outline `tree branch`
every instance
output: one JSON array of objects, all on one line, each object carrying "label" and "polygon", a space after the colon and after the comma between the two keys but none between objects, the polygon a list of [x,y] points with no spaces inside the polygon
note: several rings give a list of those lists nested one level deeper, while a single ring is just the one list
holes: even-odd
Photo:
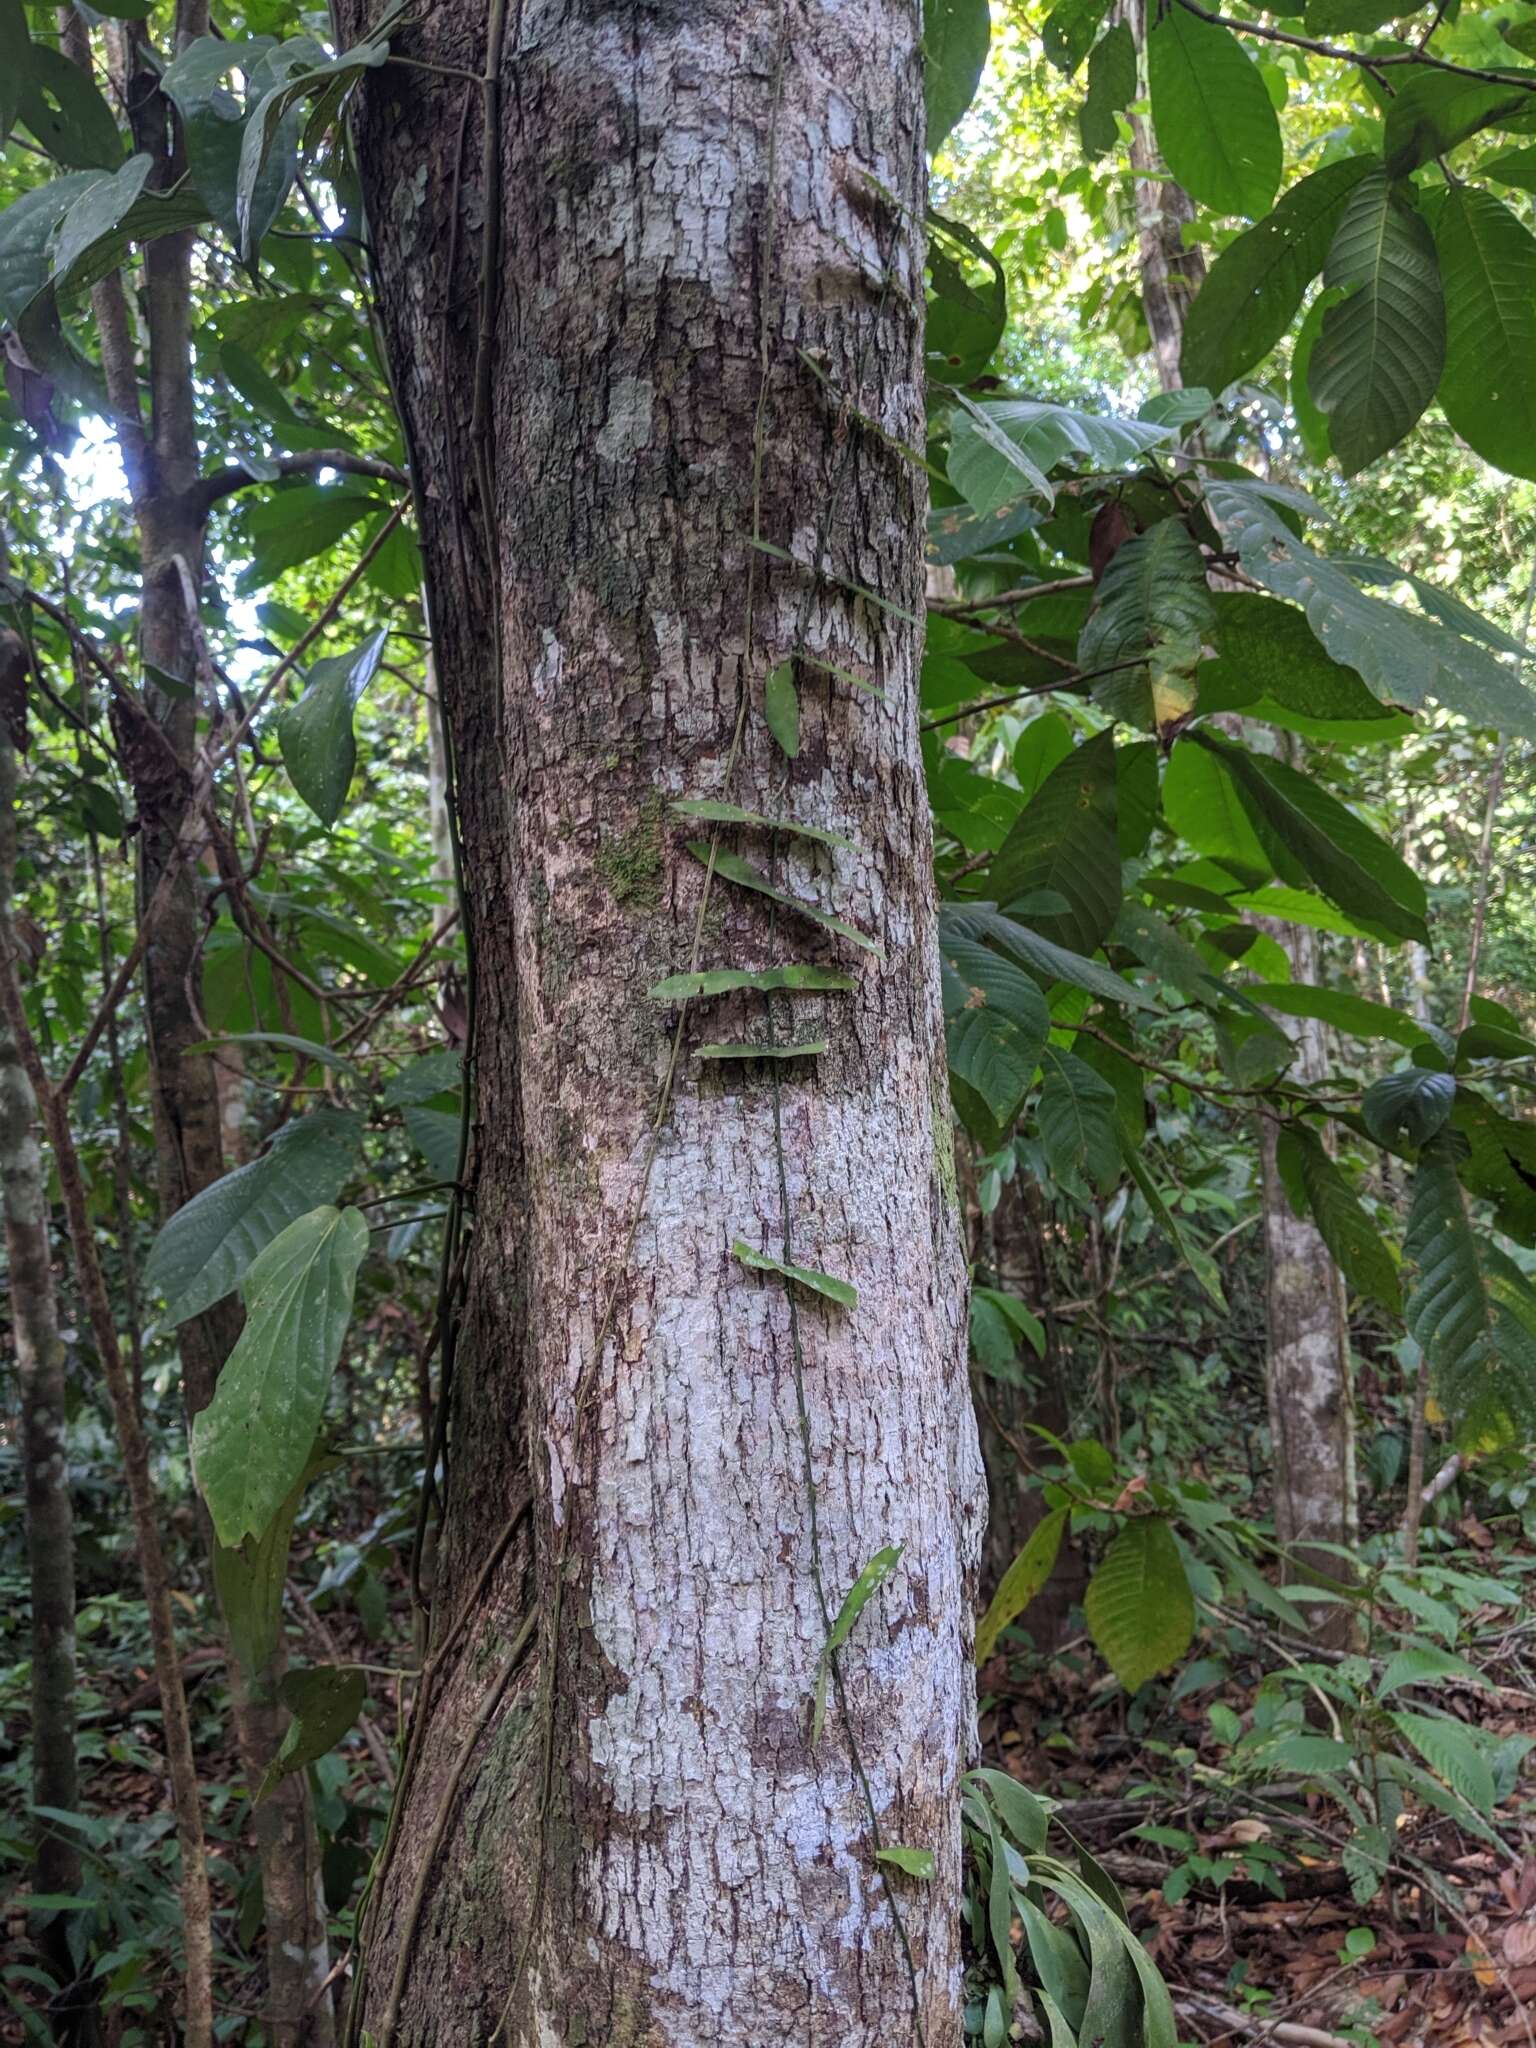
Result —
[{"label": "tree branch", "polygon": [[[406,474],[395,465],[378,458],[346,449],[336,448],[292,453],[272,458],[281,476],[313,474],[324,469],[385,481],[402,489],[409,483]],[[197,486],[196,499],[202,516],[225,497],[268,480],[253,475],[239,464],[232,464],[201,480]]]},{"label": "tree branch", "polygon": [[1536,93],[1536,77],[1492,69],[1465,66],[1434,56],[1421,46],[1400,53],[1370,54],[1358,52],[1289,31],[1254,22],[1241,21],[1210,10],[1198,4],[1198,0],[1177,0],[1177,4],[1201,19],[1239,34],[1303,49],[1312,54],[1374,72],[1386,67],[1412,65],[1441,70],[1457,76]]}]

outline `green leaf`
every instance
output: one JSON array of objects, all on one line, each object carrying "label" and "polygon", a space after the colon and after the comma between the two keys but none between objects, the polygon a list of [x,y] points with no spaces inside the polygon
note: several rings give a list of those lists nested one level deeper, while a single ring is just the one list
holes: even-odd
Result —
[{"label": "green leaf", "polygon": [[1383,150],[1387,177],[1397,179],[1441,156],[1478,131],[1530,111],[1532,97],[1528,87],[1499,85],[1442,70],[1409,68],[1396,85],[1385,112]]},{"label": "green leaf", "polygon": [[1341,301],[1342,291],[1330,289],[1321,292],[1314,298],[1297,333],[1292,351],[1288,389],[1302,444],[1310,461],[1321,470],[1333,455],[1327,419],[1314,402],[1310,385],[1311,363],[1323,322],[1332,306]]},{"label": "green leaf", "polygon": [[[759,870],[740,857],[723,849],[715,849],[713,857],[714,871],[724,880],[764,895],[784,907],[794,911],[883,959],[883,950],[877,941],[837,918],[817,904],[807,902],[780,890]],[[705,866],[711,863],[711,848],[708,842],[688,842],[688,851]]]},{"label": "green leaf", "polygon": [[1337,1164],[1330,1158],[1315,1133],[1302,1126],[1290,1126],[1281,1139],[1295,1149],[1308,1204],[1317,1229],[1349,1286],[1394,1316],[1402,1311],[1401,1287],[1393,1257]]},{"label": "green leaf", "polygon": [[[246,72],[253,99],[261,97],[273,82],[273,40],[265,35],[240,41],[207,36],[195,39],[178,53],[166,71],[161,85],[180,115],[191,178],[218,223],[233,240],[239,237],[236,192],[246,119],[244,110],[222,81],[235,68]],[[287,121],[252,192],[251,209],[254,236],[258,243],[280,211],[296,166],[299,122],[296,114]]]},{"label": "green leaf", "polygon": [[44,151],[60,163],[75,169],[102,167],[114,169],[122,162],[123,146],[112,111],[91,78],[59,49],[35,42],[29,48],[27,73],[22,83],[18,119]]},{"label": "green leaf", "polygon": [[700,1045],[695,1052],[695,1057],[706,1060],[746,1060],[762,1058],[779,1060],[818,1056],[828,1051],[830,1042],[825,1039],[793,1043],[777,1044],[754,1042],[717,1042]]},{"label": "green leaf", "polygon": [[927,143],[930,156],[936,152],[972,102],[990,44],[990,17],[988,0],[926,0],[922,10]]},{"label": "green leaf", "polygon": [[1284,163],[1278,119],[1261,74],[1230,30],[1175,5],[1153,27],[1147,39],[1147,62],[1153,121],[1159,147],[1174,179],[1198,202],[1220,212],[1257,218],[1272,206]]},{"label": "green leaf", "polygon": [[1043,936],[1082,955],[1091,955],[1112,927],[1121,903],[1121,873],[1116,821],[1116,755],[1113,733],[1107,731],[1086,742],[1054,767],[1019,815],[990,867],[990,885],[1005,911],[1014,901],[1052,891],[1068,906],[1059,914],[1035,914],[1033,924]]},{"label": "green leaf", "polygon": [[1468,1731],[1459,1722],[1396,1709],[1390,1717],[1395,1727],[1420,1754],[1433,1772],[1482,1816],[1491,1816],[1496,1803],[1494,1781],[1489,1765]]},{"label": "green leaf", "polygon": [[1270,857],[1223,761],[1187,736],[1176,740],[1164,775],[1162,808],[1170,830],[1197,852],[1261,874],[1273,871]]},{"label": "green leaf", "polygon": [[1445,307],[1433,238],[1425,221],[1403,198],[1385,171],[1373,171],[1351,194],[1323,270],[1325,284],[1346,294],[1328,309],[1310,361],[1310,394],[1327,420],[1331,444],[1346,475],[1356,474],[1404,437],[1434,395],[1445,360]]},{"label": "green leaf", "polygon": [[1200,705],[1214,709],[1241,708],[1264,701],[1322,721],[1391,721],[1392,716],[1351,668],[1331,658],[1299,608],[1248,592],[1224,592],[1214,597],[1216,658],[1200,669]]},{"label": "green leaf", "polygon": [[380,1094],[380,1103],[385,1109],[425,1103],[438,1094],[458,1091],[462,1083],[463,1065],[461,1054],[444,1050],[423,1055],[411,1060],[386,1082]]},{"label": "green leaf", "polygon": [[1059,945],[1003,914],[990,904],[942,904],[940,911],[941,935],[988,939],[1046,984],[1066,983],[1112,1002],[1154,1011],[1160,1007],[1156,1000],[1106,966]]},{"label": "green leaf", "polygon": [[390,9],[359,44],[328,59],[310,37],[300,37],[270,53],[268,61],[274,84],[263,95],[245,124],[236,179],[236,208],[240,253],[247,262],[253,261],[263,234],[259,203],[263,189],[263,176],[271,155],[283,156],[291,126],[290,119],[304,98],[334,86],[351,87],[366,69],[382,65],[389,55],[388,36],[404,10],[398,6]]},{"label": "green leaf", "polygon": [[790,660],[776,664],[765,680],[763,706],[765,720],[773,737],[784,754],[791,759],[797,758],[800,747],[799,700],[794,678],[794,662]]},{"label": "green leaf", "polygon": [[451,1183],[457,1178],[462,1124],[461,1112],[408,1105],[403,1111],[402,1119],[408,1135],[438,1180]]},{"label": "green leaf", "polygon": [[1084,1611],[1093,1640],[1126,1690],[1131,1693],[1185,1654],[1194,1635],[1194,1603],[1178,1548],[1166,1523],[1159,1517],[1139,1517],[1125,1522],[1094,1574],[1084,1598]]},{"label": "green leaf", "polygon": [[1182,520],[1167,519],[1122,544],[1099,582],[1095,606],[1079,637],[1078,662],[1085,671],[1144,655],[1153,660],[1153,692],[1148,705],[1145,675],[1117,678],[1094,693],[1112,712],[1160,729],[1169,718],[1181,718],[1194,701],[1194,690],[1185,680],[1174,706],[1158,702],[1156,655],[1163,651],[1173,668],[1191,676],[1200,660],[1203,640],[1213,621],[1214,610],[1200,550]]},{"label": "green leaf", "polygon": [[286,449],[319,449],[352,446],[351,437],[333,425],[320,425],[299,415],[279,385],[241,345],[227,340],[219,350],[219,365],[228,382],[274,431],[269,437],[272,445]]},{"label": "green leaf", "polygon": [[1038,985],[1014,963],[970,939],[944,938],[946,1038],[951,1076],[958,1084],[955,1100],[967,1125],[982,1143],[997,1143],[1014,1120],[1033,1081],[1050,1025],[1049,1011]]},{"label": "green leaf", "polygon": [[1478,166],[1479,176],[1529,192],[1536,192],[1536,145],[1527,145],[1481,161]]},{"label": "green leaf", "polygon": [[757,970],[715,969],[675,974],[652,986],[647,992],[653,1000],[672,1003],[748,989],[763,992],[848,991],[856,987],[855,979],[843,971],[802,963]]},{"label": "green leaf", "polygon": [[1287,330],[1310,281],[1321,271],[1349,197],[1372,166],[1369,157],[1354,157],[1329,164],[1296,183],[1264,218],[1227,245],[1215,259],[1189,308],[1182,341],[1181,370],[1185,384],[1207,386],[1218,392],[1261,363]]},{"label": "green leaf", "polygon": [[1294,983],[1252,985],[1247,992],[1265,1007],[1282,1015],[1321,1020],[1348,1034],[1365,1039],[1387,1039],[1410,1049],[1426,1040],[1426,1027],[1406,1014],[1346,990]]},{"label": "green leaf", "polygon": [[819,1740],[825,1718],[826,1694],[833,1656],[847,1641],[855,1624],[875,1593],[896,1568],[904,1545],[885,1546],[874,1555],[861,1571],[839,1607],[819,1660],[810,1742],[813,1749]]},{"label": "green leaf", "polygon": [[212,1402],[193,1420],[192,1441],[193,1468],[220,1542],[228,1547],[265,1532],[304,1470],[313,1449],[330,1382],[350,1321],[357,1270],[368,1248],[368,1227],[360,1210],[320,1206],[288,1226],[253,1262],[243,1284],[246,1324],[220,1374]]},{"label": "green leaf", "polygon": [[366,1673],[355,1667],[315,1667],[286,1674],[278,1691],[293,1718],[255,1796],[254,1805],[260,1805],[284,1778],[318,1761],[336,1746],[357,1720],[366,1696]]},{"label": "green leaf", "polygon": [[1072,76],[1092,47],[1108,7],[1108,0],[1056,0],[1040,30],[1041,46],[1048,60],[1067,77]]},{"label": "green leaf", "polygon": [[248,1680],[257,1681],[265,1671],[279,1630],[293,1525],[306,1487],[316,1475],[341,1463],[327,1450],[317,1448],[311,1455],[302,1474],[259,1539],[248,1538],[239,1548],[229,1548],[215,1541],[213,1560],[215,1584],[232,1648]]},{"label": "green leaf", "polygon": [[303,695],[282,713],[276,725],[284,763],[299,795],[327,828],[334,825],[343,808],[356,766],[356,744],[353,722],[354,709],[378,668],[388,634],[382,628],[349,655],[319,658],[312,665]]},{"label": "green leaf", "polygon": [[170,1326],[184,1322],[235,1290],[259,1254],[295,1220],[334,1199],[357,1168],[363,1121],[353,1113],[321,1108],[280,1127],[266,1155],[231,1172],[193,1198],[168,1220],[153,1245],[144,1276],[149,1291],[166,1296],[165,1322]]},{"label": "green leaf", "polygon": [[1004,1575],[976,1630],[975,1661],[979,1668],[991,1658],[1002,1631],[1022,1613],[1046,1584],[1054,1567],[1070,1510],[1063,1506],[1050,1512],[1038,1523]]},{"label": "green leaf", "polygon": [[851,1284],[821,1271],[787,1263],[754,1249],[738,1238],[731,1246],[733,1256],[752,1270],[770,1272],[797,1283],[848,1309],[856,1308],[858,1300],[857,1289]]},{"label": "green leaf", "polygon": [[831,847],[849,849],[854,843],[840,834],[782,816],[770,816],[729,803],[705,799],[681,799],[668,806],[675,815],[708,822],[730,823],[773,832],[782,832],[814,841]]},{"label": "green leaf", "polygon": [[141,192],[154,164],[150,155],[142,153],[129,158],[116,172],[95,179],[75,200],[61,223],[53,254],[52,272],[55,280],[64,279],[76,263],[95,242],[115,229]]},{"label": "green leaf", "polygon": [[[927,214],[929,294],[925,345],[929,364],[941,371],[946,382],[964,386],[985,372],[1007,323],[1007,284],[1001,264],[971,227],[931,211]],[[929,515],[930,561],[952,561],[976,550],[946,528],[945,522],[965,518],[964,512],[938,510]],[[978,267],[987,273],[985,284],[974,281]],[[871,687],[860,678],[849,677],[859,688]]]},{"label": "green leaf", "polygon": [[317,1062],[357,1080],[363,1079],[360,1071],[353,1063],[330,1048],[308,1039],[283,1033],[263,1032],[247,1032],[230,1034],[196,1043],[185,1048],[187,1052],[215,1052],[224,1045],[248,1045],[267,1046],[299,1055],[306,1061]]},{"label": "green leaf", "polygon": [[1422,604],[1440,611],[1441,623],[1362,592],[1356,578],[1370,573],[1370,563],[1324,557],[1306,546],[1262,503],[1213,480],[1206,492],[1207,509],[1239,556],[1243,571],[1274,593],[1301,604],[1310,627],[1335,659],[1354,668],[1381,701],[1418,707],[1429,697],[1475,724],[1536,738],[1536,694],[1525,687],[1515,670],[1493,659],[1474,627],[1484,625],[1464,606],[1460,618],[1447,602],[1449,594],[1410,578]]},{"label": "green leaf", "polygon": [[21,0],[0,0],[0,148],[8,143],[20,107],[31,66],[32,50],[25,11]]},{"label": "green leaf", "polygon": [[1119,1179],[1121,1160],[1117,1098],[1113,1086],[1078,1057],[1046,1045],[1041,1055],[1046,1074],[1035,1116],[1051,1172],[1069,1183],[1078,1180],[1104,1192]]},{"label": "green leaf", "polygon": [[1447,331],[1446,360],[1437,395],[1454,429],[1479,454],[1506,473],[1536,479],[1536,240],[1515,214],[1490,193],[1455,184],[1446,190],[1437,214],[1434,230],[1446,301]]},{"label": "green leaf", "polygon": [[1030,495],[1050,506],[1055,495],[1043,469],[994,416],[994,409],[965,401],[952,416],[947,478],[982,520],[1009,511],[1021,496]]},{"label": "green leaf", "polygon": [[51,273],[50,247],[54,232],[78,198],[100,181],[90,172],[73,172],[36,186],[21,195],[0,214],[0,318],[14,326],[27,307],[47,286]]},{"label": "green leaf", "polygon": [[1457,1093],[1454,1076],[1413,1065],[1381,1077],[1365,1091],[1360,1109],[1368,1130],[1382,1145],[1422,1147],[1435,1137],[1448,1119]]},{"label": "green leaf", "polygon": [[1091,161],[1109,154],[1117,147],[1119,131],[1114,116],[1126,108],[1137,97],[1138,83],[1135,41],[1130,26],[1124,20],[1114,23],[1094,46],[1089,56],[1086,96],[1078,116],[1079,134],[1085,154]]},{"label": "green leaf", "polygon": [[1406,1687],[1450,1682],[1492,1688],[1492,1680],[1464,1659],[1445,1650],[1429,1646],[1408,1646],[1398,1651],[1389,1659],[1376,1686],[1376,1698],[1383,1699]]},{"label": "green leaf", "polygon": [[990,1805],[1004,1834],[1026,1855],[1032,1855],[1044,1849],[1050,1825],[1050,1814],[1033,1792],[1004,1772],[993,1768],[983,1767],[968,1773],[963,1783],[966,1788],[978,1790]]},{"label": "green leaf", "polygon": [[267,586],[284,572],[329,550],[347,531],[380,510],[380,501],[366,491],[349,485],[303,485],[285,487],[244,512],[243,522],[251,547],[252,560],[237,578],[237,593],[243,597]]},{"label": "green leaf", "polygon": [[1201,1286],[1221,1313],[1227,1314],[1227,1305],[1216,1262],[1205,1250],[1193,1244],[1166,1204],[1147,1167],[1139,1144],[1122,1124],[1120,1138],[1124,1163],[1155,1220],[1170,1239]]},{"label": "green leaf", "polygon": [[1050,504],[1053,494],[1047,474],[1058,467],[1083,465],[1098,470],[1120,469],[1173,438],[1175,429],[1166,424],[1091,413],[1035,400],[1009,399],[976,402],[962,399],[960,410],[951,416],[953,437],[948,466],[949,478],[979,513],[995,512],[1031,490]]},{"label": "green leaf", "polygon": [[934,1855],[931,1849],[898,1845],[882,1846],[874,1852],[876,1861],[899,1870],[916,1879],[929,1880],[934,1877],[936,1870]]},{"label": "green leaf", "polygon": [[1393,936],[1428,943],[1425,888],[1392,848],[1322,786],[1288,764],[1250,753],[1202,729],[1189,737],[1218,756],[1230,774],[1276,870],[1292,885],[1307,878],[1350,916]]}]

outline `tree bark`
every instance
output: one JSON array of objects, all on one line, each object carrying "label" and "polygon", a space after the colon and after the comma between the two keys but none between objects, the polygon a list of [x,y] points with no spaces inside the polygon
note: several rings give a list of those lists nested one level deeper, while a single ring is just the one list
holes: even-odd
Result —
[{"label": "tree bark", "polygon": [[[853,581],[909,614],[921,603],[922,478],[888,442],[853,423],[838,394],[907,444],[922,437],[922,106],[915,11],[899,0],[597,7],[538,0],[520,10],[502,62],[487,184],[480,163],[481,95],[400,66],[367,82],[355,120],[387,335],[416,467],[440,684],[459,785],[476,1002],[474,1234],[450,1400],[451,1455],[433,1637],[441,1664],[372,1923],[361,2024],[387,2043],[886,2044],[959,2038],[958,1773],[973,1736],[969,1624],[981,1478],[966,1378],[963,1263],[938,1008],[930,831],[916,732],[916,631],[899,615],[846,592]],[[816,1061],[695,1063],[700,1041],[764,1037],[763,998],[747,994],[684,1012],[684,1054],[668,1097],[674,1019],[645,990],[691,960],[710,967],[810,958],[850,970],[854,991],[782,1002],[776,1034],[831,1041]],[[881,941],[882,964],[718,875],[710,889],[667,805],[688,795],[783,812],[854,842],[838,854],[733,831],[724,841]],[[813,1749],[808,1722],[828,1621],[865,1563],[894,1543],[901,1563],[852,1629],[826,1730]],[[758,713],[765,676],[800,645],[880,686],[878,699],[802,663],[798,758],[777,752]],[[482,9],[444,0],[407,45],[423,61],[477,72],[486,61]],[[733,1239],[855,1282],[850,1311],[742,1266]],[[935,1881],[886,1883],[878,1839],[933,1849]],[[532,1540],[475,1583],[530,1483]],[[763,540],[826,565],[819,582],[752,546]],[[515,1669],[523,1608],[541,1621],[537,1660]],[[492,263],[476,319],[482,216]],[[462,1654],[446,1618],[472,1614]],[[481,479],[495,495],[488,552]]]},{"label": "tree bark", "polygon": [[[73,1524],[65,1440],[65,1350],[60,1331],[50,1244],[46,1185],[36,1131],[37,1105],[14,1033],[0,1014],[0,1201],[3,1207],[20,1420],[31,1619],[31,1787],[34,1806],[78,1812],[75,1599]],[[15,813],[16,755],[9,726],[0,714],[0,949],[11,953],[16,841]],[[40,1817],[33,1822],[35,1857],[29,1889],[38,1894],[73,1894],[79,1887],[81,1865],[75,1836]],[[67,1941],[67,1915],[41,1915],[35,1928],[38,1946],[63,1987],[76,1976]],[[0,663],[26,663],[25,653],[16,635],[0,635]]]}]

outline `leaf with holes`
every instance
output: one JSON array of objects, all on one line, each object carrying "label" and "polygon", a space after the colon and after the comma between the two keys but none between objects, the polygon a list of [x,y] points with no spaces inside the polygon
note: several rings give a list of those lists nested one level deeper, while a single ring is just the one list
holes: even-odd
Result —
[{"label": "leaf with holes", "polygon": [[1446,360],[1437,395],[1453,427],[1484,460],[1511,474],[1536,479],[1536,240],[1512,211],[1491,194],[1462,184],[1447,188],[1434,223],[1446,303],[1447,325]]},{"label": "leaf with holes", "polygon": [[1048,60],[1068,78],[1074,74],[1093,44],[1108,8],[1108,0],[1057,0],[1042,24],[1040,34],[1041,46]]},{"label": "leaf with holes", "polygon": [[1069,1512],[1064,1506],[1048,1513],[1037,1525],[1004,1574],[976,1632],[975,1660],[979,1668],[991,1658],[1003,1629],[1009,1626],[1029,1605],[1048,1581],[1060,1548]]},{"label": "leaf with holes", "polygon": [[1404,438],[1434,395],[1445,362],[1445,306],[1434,242],[1425,220],[1406,202],[1385,171],[1374,171],[1352,192],[1325,262],[1324,283],[1346,294],[1326,312],[1310,364],[1310,393],[1327,420],[1330,442],[1346,475],[1357,473]]},{"label": "leaf with holes", "polygon": [[243,1285],[247,1322],[220,1374],[212,1402],[195,1417],[192,1433],[193,1470],[221,1543],[230,1546],[265,1532],[303,1471],[313,1449],[332,1375],[350,1322],[357,1270],[368,1249],[368,1228],[361,1211],[320,1206],[288,1226],[252,1263]]},{"label": "leaf with holes", "polygon": [[1194,1632],[1194,1602],[1179,1550],[1166,1522],[1156,1517],[1139,1517],[1127,1522],[1106,1552],[1087,1589],[1083,1606],[1093,1640],[1126,1690],[1130,1693],[1178,1660],[1187,1651]]},{"label": "leaf with holes", "polygon": [[1261,75],[1231,30],[1175,5],[1153,27],[1146,41],[1149,85],[1156,140],[1172,175],[1194,199],[1216,211],[1256,218],[1266,212],[1273,201],[1284,165],[1278,118]]},{"label": "leaf with holes", "polygon": [[144,1276],[149,1291],[166,1296],[165,1323],[174,1327],[233,1292],[261,1252],[297,1218],[334,1199],[357,1168],[363,1128],[359,1115],[321,1108],[280,1127],[266,1155],[227,1174],[189,1201],[169,1219],[154,1242]]},{"label": "leaf with holes", "polygon": [[1349,197],[1371,167],[1371,159],[1356,156],[1326,166],[1295,184],[1266,216],[1226,246],[1211,265],[1189,309],[1182,338],[1181,371],[1186,385],[1204,385],[1218,392],[1261,363],[1286,332],[1308,286],[1321,270]]}]

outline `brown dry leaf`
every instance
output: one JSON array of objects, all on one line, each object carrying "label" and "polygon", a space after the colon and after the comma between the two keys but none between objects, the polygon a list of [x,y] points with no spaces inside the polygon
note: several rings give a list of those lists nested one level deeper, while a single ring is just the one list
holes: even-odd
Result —
[{"label": "brown dry leaf", "polygon": [[1499,1984],[1499,1972],[1493,1963],[1488,1950],[1480,1936],[1470,1932],[1466,1937],[1465,1952],[1477,1982],[1487,1989]]},{"label": "brown dry leaf", "polygon": [[1536,1919],[1527,1918],[1510,1923],[1504,1930],[1501,1937],[1501,1946],[1506,1961],[1517,1967],[1536,1964]]}]

